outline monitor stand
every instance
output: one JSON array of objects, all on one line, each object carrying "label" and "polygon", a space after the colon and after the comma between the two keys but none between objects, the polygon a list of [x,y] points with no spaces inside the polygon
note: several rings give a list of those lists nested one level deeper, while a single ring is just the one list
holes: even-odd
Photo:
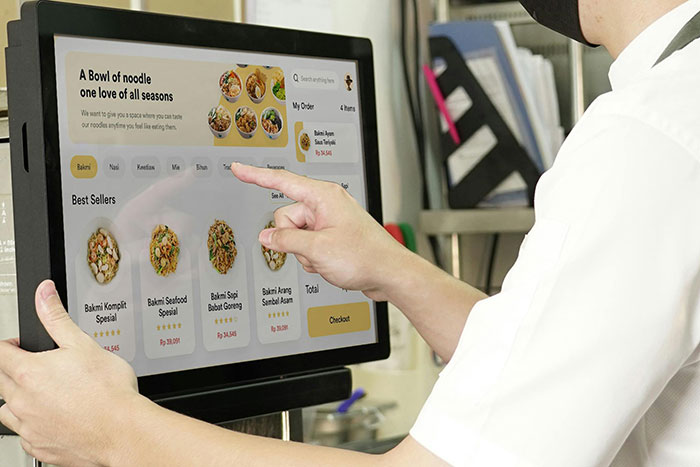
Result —
[{"label": "monitor stand", "polygon": [[[319,372],[279,377],[268,380],[250,382],[231,387],[220,388],[192,393],[167,396],[152,396],[152,400],[163,407],[203,421],[223,426],[236,431],[294,441],[303,441],[301,422],[301,408],[347,399],[350,397],[352,385],[351,371],[347,368],[336,368]],[[15,435],[12,431],[0,424],[0,435]]]},{"label": "monitor stand", "polygon": [[265,414],[272,414],[350,398],[352,386],[351,371],[347,368],[337,368],[317,372],[279,377],[272,379],[244,383],[234,386],[201,391],[192,393],[164,396],[152,396],[153,401],[166,408],[213,424],[221,424]]}]

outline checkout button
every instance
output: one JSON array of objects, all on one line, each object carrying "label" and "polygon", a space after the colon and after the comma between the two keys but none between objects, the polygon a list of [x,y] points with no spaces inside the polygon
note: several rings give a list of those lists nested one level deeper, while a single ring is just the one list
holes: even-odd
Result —
[{"label": "checkout button", "polygon": [[318,337],[348,333],[370,330],[370,308],[368,302],[355,303],[327,306],[309,308],[307,312],[308,329],[310,337]]}]

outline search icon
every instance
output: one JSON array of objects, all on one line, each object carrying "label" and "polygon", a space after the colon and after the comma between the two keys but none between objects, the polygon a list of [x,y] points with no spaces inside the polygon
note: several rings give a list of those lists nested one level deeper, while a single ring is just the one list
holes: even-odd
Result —
[{"label": "search icon", "polygon": [[293,75],[293,79],[295,82],[299,82],[298,75],[299,74],[295,73]]}]

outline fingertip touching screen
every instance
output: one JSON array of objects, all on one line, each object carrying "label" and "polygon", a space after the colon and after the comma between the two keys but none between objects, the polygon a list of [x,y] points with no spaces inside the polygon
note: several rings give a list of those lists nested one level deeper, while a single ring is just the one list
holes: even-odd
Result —
[{"label": "fingertip touching screen", "polygon": [[283,170],[340,184],[363,206],[367,205],[357,61],[83,37],[58,34],[54,39],[67,299],[70,316],[103,347],[129,361],[139,376],[143,376],[377,343],[376,305],[361,293],[340,289],[305,271],[293,255],[266,249],[257,241],[260,231],[273,225],[273,211],[293,202],[280,192],[242,183],[229,170],[233,161]]}]

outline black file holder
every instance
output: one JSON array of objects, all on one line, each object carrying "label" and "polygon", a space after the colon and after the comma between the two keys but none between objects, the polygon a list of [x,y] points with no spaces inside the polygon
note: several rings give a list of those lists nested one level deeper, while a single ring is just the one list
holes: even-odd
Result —
[{"label": "black file holder", "polygon": [[[492,150],[481,159],[464,178],[448,189],[448,201],[451,208],[469,209],[474,208],[501,183],[514,172],[518,172],[526,183],[529,202],[533,206],[535,187],[541,173],[526,151],[519,143],[475,77],[466,64],[464,59],[450,39],[441,35],[428,39],[432,59],[443,59],[447,69],[436,79],[443,96],[447,97],[457,88],[462,87],[472,101],[472,105],[455,123],[462,144],[470,139],[478,130],[487,125],[496,137],[497,143]],[[442,160],[449,180],[447,160],[459,147],[447,132],[440,134]]]}]

